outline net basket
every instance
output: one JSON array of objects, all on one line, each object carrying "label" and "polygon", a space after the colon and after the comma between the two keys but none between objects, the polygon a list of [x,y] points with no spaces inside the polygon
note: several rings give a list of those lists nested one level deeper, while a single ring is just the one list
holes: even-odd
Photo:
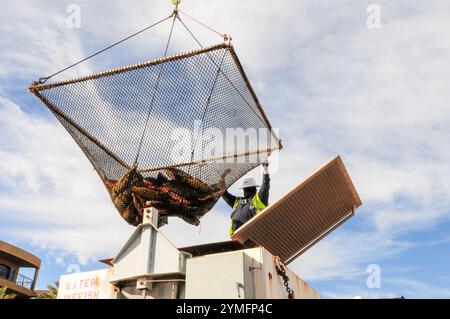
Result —
[{"label": "net basket", "polygon": [[212,208],[223,192],[241,177],[264,161],[272,151],[281,148],[281,143],[274,133],[234,51],[230,44],[221,44],[201,49],[77,78],[46,84],[33,84],[30,89],[51,111],[73,138],[92,164],[102,180],[120,214],[129,224],[136,225],[142,222],[143,209],[150,205],[159,209],[160,226],[166,223],[169,216],[177,216],[197,226],[200,218]]}]

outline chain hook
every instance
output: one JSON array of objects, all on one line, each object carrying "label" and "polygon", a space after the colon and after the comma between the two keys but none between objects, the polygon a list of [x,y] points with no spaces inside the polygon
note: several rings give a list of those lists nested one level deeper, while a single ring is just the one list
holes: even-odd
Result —
[{"label": "chain hook", "polygon": [[232,38],[230,35],[224,34],[223,33],[223,38],[224,42],[227,46],[231,46],[231,42]]},{"label": "chain hook", "polygon": [[285,289],[288,295],[288,299],[294,299],[295,297],[294,292],[289,286],[289,278],[286,274],[286,270],[284,265],[281,261],[280,257],[278,256],[273,256],[273,260],[275,268],[279,276],[281,276],[284,282]]},{"label": "chain hook", "polygon": [[35,80],[32,84],[34,86],[45,84],[50,77],[43,77],[39,78],[36,82]]},{"label": "chain hook", "polygon": [[173,15],[177,16],[178,14],[178,7],[181,1],[182,0],[172,0],[172,4],[174,5],[174,10]]}]

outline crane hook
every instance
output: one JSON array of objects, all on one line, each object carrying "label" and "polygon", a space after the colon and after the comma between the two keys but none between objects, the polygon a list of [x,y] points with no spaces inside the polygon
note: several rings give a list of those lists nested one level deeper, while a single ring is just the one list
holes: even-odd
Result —
[{"label": "crane hook", "polygon": [[172,0],[173,5],[175,6],[175,10],[179,9],[178,8],[179,3],[180,5],[181,0]]},{"label": "crane hook", "polygon": [[178,14],[178,7],[181,1],[182,0],[172,0],[172,4],[174,5],[174,9],[173,14],[176,18]]}]

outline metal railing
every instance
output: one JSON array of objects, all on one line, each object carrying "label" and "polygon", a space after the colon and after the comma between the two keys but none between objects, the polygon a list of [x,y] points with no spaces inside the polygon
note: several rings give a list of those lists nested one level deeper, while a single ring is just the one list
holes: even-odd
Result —
[{"label": "metal railing", "polygon": [[33,280],[30,278],[19,273],[17,276],[16,281],[15,280],[16,284],[17,284],[31,290],[33,285]]},{"label": "metal railing", "polygon": [[11,269],[8,273],[4,272],[0,272],[0,278],[3,278],[9,281],[16,283],[16,284],[31,290],[33,285],[33,279],[30,278],[17,272],[17,270]]}]

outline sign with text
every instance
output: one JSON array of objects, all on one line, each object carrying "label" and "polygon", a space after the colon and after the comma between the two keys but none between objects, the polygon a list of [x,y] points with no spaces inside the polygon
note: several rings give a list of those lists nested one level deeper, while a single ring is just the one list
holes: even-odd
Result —
[{"label": "sign with text", "polygon": [[112,268],[106,269],[86,272],[76,273],[68,275],[64,275],[60,277],[57,299],[115,299],[116,294],[114,291],[113,286],[109,283],[111,275]]}]

